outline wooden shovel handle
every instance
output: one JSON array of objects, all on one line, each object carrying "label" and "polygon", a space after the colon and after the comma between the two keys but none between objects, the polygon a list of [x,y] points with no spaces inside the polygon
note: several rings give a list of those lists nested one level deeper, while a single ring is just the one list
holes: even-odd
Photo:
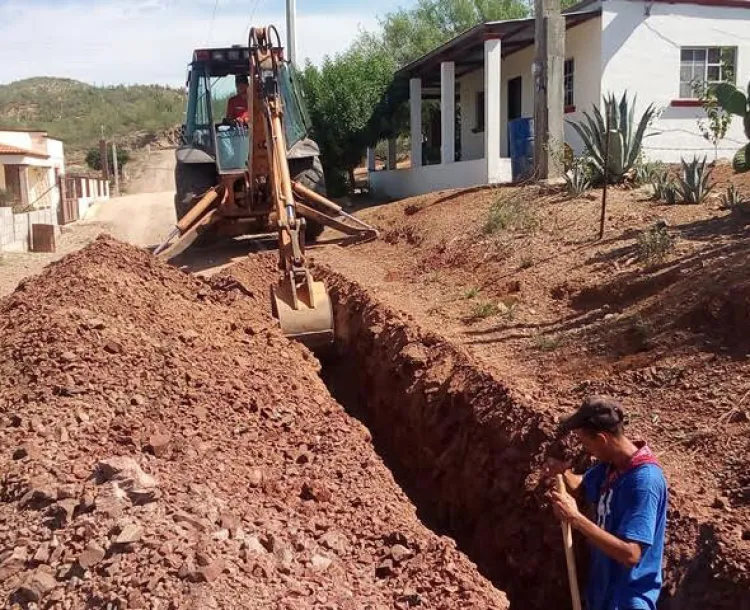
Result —
[{"label": "wooden shovel handle", "polygon": [[[572,526],[566,521],[561,522],[564,546],[566,558],[569,583],[571,593],[572,605],[573,610],[581,610],[581,603],[573,545]],[[561,493],[566,491],[563,475],[557,475],[557,488]]]}]

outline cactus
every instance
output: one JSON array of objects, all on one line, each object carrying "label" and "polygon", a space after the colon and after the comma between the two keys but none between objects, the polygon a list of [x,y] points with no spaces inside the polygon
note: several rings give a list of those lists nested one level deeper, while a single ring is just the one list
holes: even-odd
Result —
[{"label": "cactus", "polygon": [[707,169],[705,156],[702,161],[696,157],[689,163],[682,159],[682,175],[678,181],[677,190],[681,196],[684,203],[693,204],[702,203],[714,185],[710,182],[711,170]]},{"label": "cactus", "polygon": [[[750,82],[748,85],[746,94],[733,85],[728,83],[722,83],[716,87],[715,94],[718,102],[724,110],[732,114],[742,117],[743,121],[745,136],[750,140]],[[737,151],[733,160],[733,167],[736,172],[741,173],[750,171],[750,142]]]},{"label": "cactus", "polygon": [[596,104],[592,114],[584,112],[584,121],[578,123],[569,121],[569,123],[582,139],[595,168],[600,175],[604,175],[605,146],[609,143],[607,168],[611,182],[620,182],[627,172],[635,166],[639,157],[645,132],[655,113],[654,105],[649,105],[636,125],[634,116],[635,108],[635,98],[630,103],[625,92],[619,102],[614,95],[604,98],[604,116]]}]

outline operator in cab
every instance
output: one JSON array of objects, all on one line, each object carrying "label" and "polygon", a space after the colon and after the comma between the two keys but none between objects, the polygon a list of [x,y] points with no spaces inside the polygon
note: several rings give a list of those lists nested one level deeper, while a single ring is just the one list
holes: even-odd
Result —
[{"label": "operator in cab", "polygon": [[229,98],[227,105],[226,118],[231,121],[236,121],[247,124],[249,121],[248,100],[249,82],[247,75],[235,75],[235,82],[237,94]]}]

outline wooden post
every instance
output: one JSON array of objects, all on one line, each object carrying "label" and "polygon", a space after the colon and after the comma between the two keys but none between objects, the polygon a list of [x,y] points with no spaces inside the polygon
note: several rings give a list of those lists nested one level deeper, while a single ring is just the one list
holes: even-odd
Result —
[{"label": "wooden post", "polygon": [[108,181],[110,177],[109,172],[108,149],[106,141],[102,138],[99,143],[100,155],[100,161],[102,176],[103,179]]},{"label": "wooden post", "polygon": [[602,194],[602,199],[600,225],[599,240],[603,240],[605,225],[606,209],[609,174],[609,159],[610,137],[610,117],[605,108],[606,115],[605,122],[605,139],[604,162],[603,174],[604,184]]},{"label": "wooden post", "polygon": [[119,173],[117,153],[116,145],[113,141],[112,145],[113,159],[113,166],[115,189],[115,196],[119,196],[120,192],[119,181]]}]

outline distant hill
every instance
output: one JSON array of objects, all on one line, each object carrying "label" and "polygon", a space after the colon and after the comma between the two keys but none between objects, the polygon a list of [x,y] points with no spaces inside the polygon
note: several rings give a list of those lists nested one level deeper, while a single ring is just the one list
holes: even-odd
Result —
[{"label": "distant hill", "polygon": [[173,128],[182,122],[185,105],[185,91],[154,85],[98,87],[73,80],[53,78],[33,78],[0,86],[0,129],[35,129],[47,131],[50,136],[64,141],[67,153],[75,153],[96,146],[101,135],[102,125],[108,139],[130,141],[135,133],[148,134],[158,134]]}]

